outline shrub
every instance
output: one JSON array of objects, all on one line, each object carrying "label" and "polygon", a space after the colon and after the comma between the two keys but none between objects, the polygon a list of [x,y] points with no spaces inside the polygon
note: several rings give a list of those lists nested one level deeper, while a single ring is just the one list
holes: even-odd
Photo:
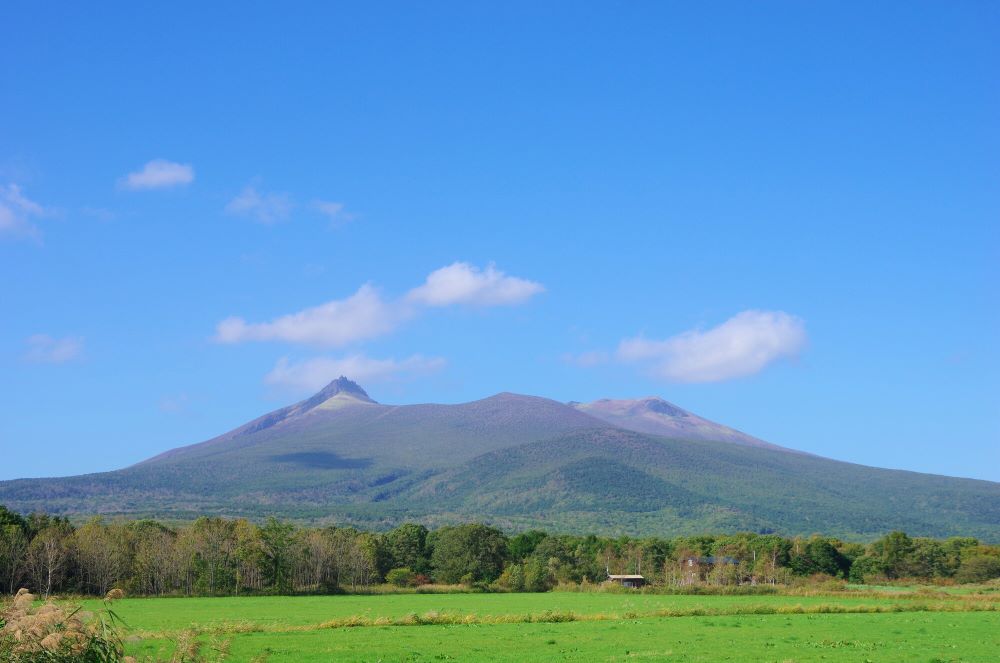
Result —
[{"label": "shrub", "polygon": [[386,581],[391,584],[398,587],[405,587],[414,586],[416,578],[416,574],[411,569],[406,567],[391,569],[386,575]]},{"label": "shrub", "polygon": [[955,578],[959,583],[967,583],[984,582],[996,578],[1000,578],[1000,558],[984,555],[977,555],[964,560],[956,573]]},{"label": "shrub", "polygon": [[522,565],[516,563],[508,565],[494,583],[497,588],[509,591],[519,592],[524,590],[524,574]]}]

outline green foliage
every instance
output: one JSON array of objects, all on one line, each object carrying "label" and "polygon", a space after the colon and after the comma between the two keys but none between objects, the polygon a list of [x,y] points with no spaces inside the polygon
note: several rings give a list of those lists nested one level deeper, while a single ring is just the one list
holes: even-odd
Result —
[{"label": "green foliage", "polygon": [[798,551],[791,553],[789,565],[793,572],[800,575],[810,575],[816,573],[821,573],[837,577],[846,577],[850,570],[851,565],[849,560],[838,550],[830,540],[823,538],[817,537],[798,547]]},{"label": "green foliage", "polygon": [[386,582],[398,587],[408,587],[413,585],[416,575],[412,569],[406,567],[391,569],[385,576]]},{"label": "green foliage", "polygon": [[515,592],[521,592],[525,590],[525,584],[524,569],[522,563],[515,563],[507,565],[495,583],[498,588]]},{"label": "green foliage", "polygon": [[292,536],[294,529],[293,524],[280,522],[275,518],[271,517],[260,531],[261,548],[266,564],[267,573],[271,584],[280,594],[290,591],[291,585],[290,580]]},{"label": "green foliage", "polygon": [[492,582],[500,575],[507,550],[507,540],[503,533],[494,528],[477,524],[470,524],[444,528],[436,532],[431,562],[437,581],[448,583],[464,582]]},{"label": "green foliage", "polygon": [[894,531],[873,543],[872,550],[880,559],[882,568],[887,577],[894,578],[905,576],[909,570],[908,565],[910,555],[915,547],[913,541],[905,532]]},{"label": "green foliage", "polygon": [[515,535],[509,539],[508,546],[508,553],[511,559],[522,561],[533,553],[541,541],[547,537],[547,533],[543,531],[535,529]]},{"label": "green foliage", "polygon": [[875,557],[866,556],[856,559],[851,567],[849,574],[849,579],[852,583],[863,584],[871,582],[880,578],[885,577],[885,571],[883,566],[881,560]]},{"label": "green foliage", "polygon": [[983,582],[997,578],[1000,578],[1000,557],[996,556],[980,555],[976,555],[963,560],[956,573],[955,578],[958,582],[965,583]]},{"label": "green foliage", "polygon": [[531,557],[524,565],[524,590],[531,592],[541,592],[548,591],[555,583],[554,575],[551,571],[549,566],[541,557],[536,555]]},{"label": "green foliage", "polygon": [[[0,526],[0,591],[24,585],[44,595],[69,592],[102,595],[114,586],[136,595],[228,595],[278,593],[330,593],[366,590],[383,578],[399,587],[429,584],[426,569],[441,583],[462,583],[483,587],[493,583],[507,591],[544,591],[558,584],[601,583],[608,573],[642,573],[650,584],[676,587],[773,585],[795,582],[793,575],[826,574],[860,583],[895,578],[954,578],[966,581],[991,577],[1000,547],[984,545],[972,538],[925,539],[894,532],[866,546],[823,536],[789,539],[772,534],[743,533],[672,538],[550,534],[537,529],[508,539],[499,529],[481,524],[446,526],[430,531],[423,525],[408,523],[382,535],[346,527],[306,528],[272,518],[261,526],[242,519],[206,517],[173,528],[154,521],[108,521],[97,517],[76,528],[61,519],[34,519],[42,527],[28,539],[19,525]],[[701,559],[693,571],[682,566],[688,558]]]},{"label": "green foliage", "polygon": [[26,535],[30,533],[29,523],[19,514],[9,510],[6,506],[0,505],[0,528],[9,527],[15,527],[19,529]]},{"label": "green foliage", "polygon": [[427,547],[427,541],[428,529],[423,525],[411,523],[406,523],[385,534],[383,542],[388,559],[389,566],[394,568],[403,567],[411,569],[417,573],[427,573],[431,567]]}]

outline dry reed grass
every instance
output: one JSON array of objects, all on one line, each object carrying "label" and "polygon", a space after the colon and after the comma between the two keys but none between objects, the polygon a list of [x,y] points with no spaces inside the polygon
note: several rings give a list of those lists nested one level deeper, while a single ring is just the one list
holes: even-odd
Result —
[{"label": "dry reed grass", "polygon": [[[35,608],[36,597],[23,587],[18,591],[13,600],[0,614],[0,660],[16,663],[35,661],[93,663],[134,663],[134,659],[123,656],[123,645],[117,633],[114,613],[107,609],[106,614],[95,617],[69,605],[57,605],[50,600]],[[108,604],[115,598],[109,594]]]}]

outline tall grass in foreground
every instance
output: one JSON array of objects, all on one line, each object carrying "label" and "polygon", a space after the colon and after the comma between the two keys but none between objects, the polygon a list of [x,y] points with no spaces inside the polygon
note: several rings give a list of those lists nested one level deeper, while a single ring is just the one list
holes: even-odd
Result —
[{"label": "tall grass in foreground", "polygon": [[0,660],[15,663],[114,663],[135,661],[123,655],[124,646],[118,632],[118,618],[110,608],[111,601],[122,597],[120,590],[112,590],[106,598],[106,608],[103,614],[95,615],[81,612],[79,608],[47,602],[35,608],[35,596],[25,589],[20,589],[10,604],[0,609]]},{"label": "tall grass in foreground", "polygon": [[[105,598],[105,610],[97,614],[89,613],[68,604],[59,604],[49,601],[35,607],[36,597],[25,589],[21,589],[9,603],[0,607],[0,660],[4,663],[140,663],[137,658],[123,654],[125,648],[121,633],[126,626],[111,609],[112,602],[125,596],[119,589],[110,590]],[[171,636],[173,651],[163,663],[220,663],[228,657],[230,641],[214,638],[207,643],[201,641],[197,632],[188,630]],[[155,663],[151,658],[143,658],[142,663]]]}]

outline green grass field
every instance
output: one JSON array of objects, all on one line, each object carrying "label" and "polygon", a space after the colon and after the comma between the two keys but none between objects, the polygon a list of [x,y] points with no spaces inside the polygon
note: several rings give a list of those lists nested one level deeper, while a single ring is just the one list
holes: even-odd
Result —
[{"label": "green grass field", "polygon": [[[903,592],[896,596],[709,596],[557,592],[541,594],[423,594],[352,596],[128,599],[116,602],[113,609],[129,625],[128,653],[168,659],[178,638],[196,634],[207,653],[213,644],[227,643],[228,661],[387,661],[666,660],[689,661],[1000,661],[1000,602],[997,598]],[[101,602],[85,602],[88,609],[98,609]]]}]

